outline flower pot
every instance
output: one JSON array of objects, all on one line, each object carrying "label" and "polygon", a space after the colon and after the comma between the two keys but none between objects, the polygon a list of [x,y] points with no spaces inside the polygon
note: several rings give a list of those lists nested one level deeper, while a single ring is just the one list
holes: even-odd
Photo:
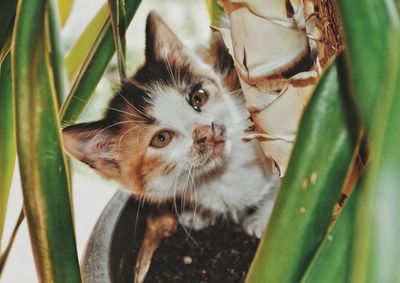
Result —
[{"label": "flower pot", "polygon": [[[188,231],[179,226],[177,230],[173,236],[163,240],[160,246],[154,255],[150,269],[145,282],[153,283],[162,282],[243,282],[245,276],[258,244],[258,240],[247,235],[235,225],[226,221],[221,221],[215,225],[199,231]],[[119,190],[110,201],[100,216],[94,228],[87,244],[82,264],[82,273],[86,283],[134,282],[134,269],[137,255],[139,251],[146,226],[146,219],[149,209],[147,205],[140,204],[127,193]]]}]

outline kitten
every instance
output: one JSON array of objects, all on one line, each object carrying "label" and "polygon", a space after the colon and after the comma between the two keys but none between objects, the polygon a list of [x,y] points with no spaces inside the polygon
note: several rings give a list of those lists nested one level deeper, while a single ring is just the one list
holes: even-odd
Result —
[{"label": "kitten", "polygon": [[232,60],[220,39],[214,40],[208,49],[201,49],[196,53],[187,49],[166,24],[156,13],[150,12],[147,19],[146,36],[145,63],[131,79],[125,81],[111,102],[102,120],[69,126],[63,129],[63,138],[66,151],[75,158],[89,165],[104,177],[116,180],[136,197],[153,202],[165,202],[180,198],[183,202],[193,204],[194,209],[181,212],[178,218],[182,225],[199,229],[214,224],[218,217],[227,217],[242,225],[248,234],[260,237],[270,216],[280,179],[272,171],[271,162],[266,159],[256,143],[242,143],[243,132],[249,125],[245,107]]}]

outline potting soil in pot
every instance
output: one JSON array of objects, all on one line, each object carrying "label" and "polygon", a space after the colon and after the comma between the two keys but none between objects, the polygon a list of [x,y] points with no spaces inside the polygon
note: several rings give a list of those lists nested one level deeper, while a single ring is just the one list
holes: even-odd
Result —
[{"label": "potting soil in pot", "polygon": [[[259,240],[249,236],[238,227],[225,222],[199,231],[190,231],[190,238],[181,226],[171,238],[164,239],[153,258],[152,264],[146,278],[146,283],[195,282],[210,282],[220,283],[243,282],[256,250]],[[139,241],[135,241],[129,251],[124,252],[121,256],[119,263],[118,271],[114,277],[117,283],[133,282],[133,275],[136,258],[140,245]],[[138,234],[138,229],[136,229],[136,238],[140,238],[143,236]],[[139,226],[145,223],[138,223]]]}]

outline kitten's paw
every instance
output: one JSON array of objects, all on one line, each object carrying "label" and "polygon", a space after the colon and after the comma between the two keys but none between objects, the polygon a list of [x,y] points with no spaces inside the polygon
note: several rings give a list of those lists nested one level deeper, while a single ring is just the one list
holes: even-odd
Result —
[{"label": "kitten's paw", "polygon": [[249,236],[254,236],[258,238],[261,238],[268,221],[268,217],[260,217],[260,214],[254,213],[256,214],[251,215],[244,219],[243,224],[243,228],[247,234],[251,235]]},{"label": "kitten's paw", "polygon": [[188,229],[201,230],[206,227],[214,225],[216,221],[216,217],[209,214],[205,215],[201,213],[197,213],[195,214],[191,211],[185,211],[180,214],[178,219],[182,226],[183,226]]},{"label": "kitten's paw", "polygon": [[262,238],[261,237],[269,221],[272,211],[277,193],[278,191],[275,189],[270,189],[266,195],[263,203],[256,209],[254,213],[244,218],[243,225],[244,230],[250,235],[258,238]]}]

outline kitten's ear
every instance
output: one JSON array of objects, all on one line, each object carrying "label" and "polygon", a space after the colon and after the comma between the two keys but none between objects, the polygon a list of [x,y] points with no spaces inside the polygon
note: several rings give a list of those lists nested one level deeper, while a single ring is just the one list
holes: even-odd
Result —
[{"label": "kitten's ear", "polygon": [[119,166],[115,157],[116,155],[113,148],[111,133],[107,129],[107,125],[110,124],[103,121],[97,121],[95,122],[78,124],[66,127],[62,131],[63,140],[65,149],[69,155],[87,164],[98,171],[102,175],[107,178],[115,177],[119,171]]},{"label": "kitten's ear", "polygon": [[164,59],[168,56],[172,56],[176,58],[181,58],[187,56],[184,52],[184,45],[173,32],[169,27],[161,18],[155,11],[151,11],[147,17],[146,30],[146,50],[145,52],[147,61],[159,61]]}]

